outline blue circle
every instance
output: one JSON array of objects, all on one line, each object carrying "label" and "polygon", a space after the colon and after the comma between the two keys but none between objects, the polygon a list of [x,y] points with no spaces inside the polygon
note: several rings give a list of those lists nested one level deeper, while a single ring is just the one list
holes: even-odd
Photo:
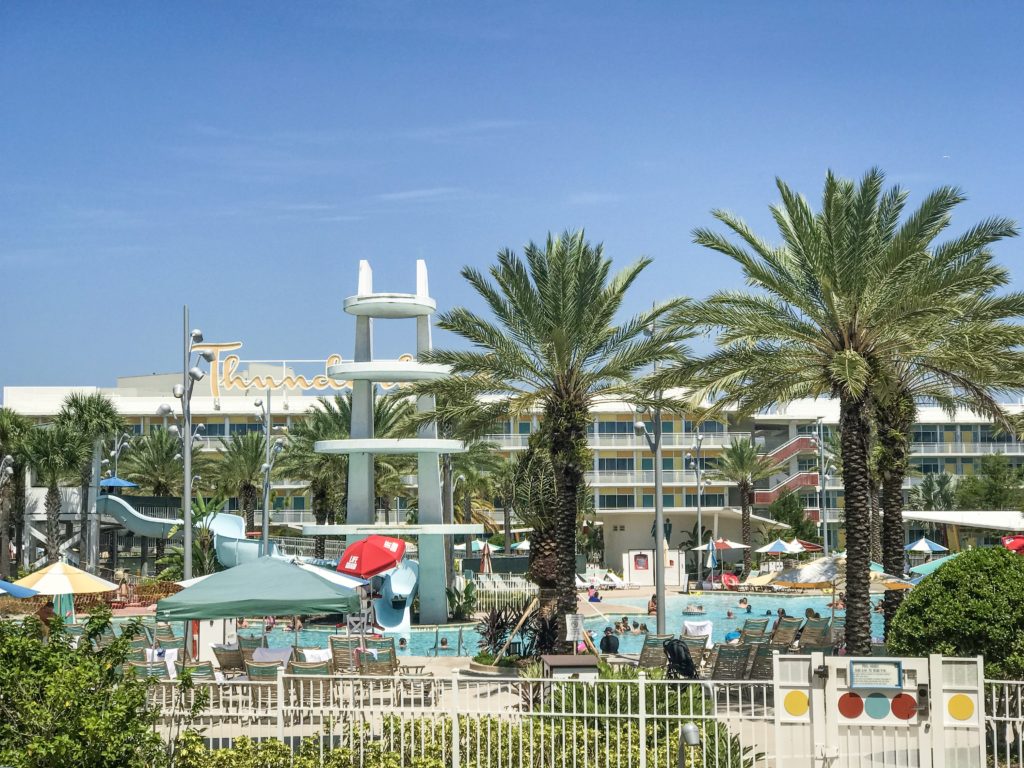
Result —
[{"label": "blue circle", "polygon": [[884,719],[890,714],[890,700],[885,694],[879,693],[872,693],[865,699],[865,712],[870,718],[878,720]]}]

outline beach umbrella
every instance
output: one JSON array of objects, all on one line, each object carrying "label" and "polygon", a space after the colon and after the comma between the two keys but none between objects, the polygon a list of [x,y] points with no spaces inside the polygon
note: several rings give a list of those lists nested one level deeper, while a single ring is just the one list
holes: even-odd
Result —
[{"label": "beach umbrella", "polygon": [[1020,535],[1016,535],[1012,536],[1002,537],[1001,542],[1004,547],[1012,551],[1020,553],[1020,552],[1024,551],[1024,536]]},{"label": "beach umbrella", "polygon": [[103,479],[99,482],[100,487],[133,488],[139,486],[131,481],[114,476],[112,477]]},{"label": "beach umbrella", "polygon": [[905,551],[912,552],[928,553],[929,554],[941,552],[947,552],[948,548],[926,538],[923,535],[918,541],[908,544],[904,547]]},{"label": "beach umbrella", "polygon": [[720,538],[692,548],[691,552],[700,550],[709,551],[720,551],[736,549],[745,549],[750,548],[746,545],[739,543],[724,538]]},{"label": "beach umbrella", "polygon": [[[778,572],[771,581],[771,585],[800,589],[832,589],[836,591],[844,591],[846,581],[846,559],[845,552],[830,556],[818,558],[797,567]],[[914,585],[900,577],[885,573],[873,562],[869,575],[871,592],[880,592],[890,590],[907,589]]]},{"label": "beach umbrella", "polygon": [[56,562],[17,581],[15,585],[32,589],[41,594],[50,595],[72,595],[108,592],[118,589],[117,585],[65,563]]},{"label": "beach umbrella", "polygon": [[784,541],[778,537],[776,540],[754,551],[764,554],[776,554],[780,555],[787,554],[797,554],[806,551],[799,543],[795,544]]},{"label": "beach umbrella", "polygon": [[910,573],[920,577],[930,574],[948,562],[956,558],[959,553],[955,553],[950,555],[927,562],[910,568]]},{"label": "beach umbrella", "polygon": [[[470,550],[473,552],[481,552],[483,549],[486,542],[481,540],[472,540],[470,543]],[[453,548],[460,551],[466,551],[466,544],[456,544]]]},{"label": "beach umbrella", "polygon": [[824,548],[822,545],[807,541],[794,538],[789,544],[794,547],[798,546],[802,548],[802,551],[810,553],[822,552]]},{"label": "beach umbrella", "polygon": [[526,539],[522,541],[512,545],[512,548],[518,551],[530,551],[530,539]]},{"label": "beach umbrella", "polygon": [[349,545],[340,558],[337,571],[352,576],[365,579],[395,567],[401,562],[406,546],[404,541],[396,538],[378,535],[371,535],[366,538]]},{"label": "beach umbrella", "polygon": [[22,599],[35,596],[39,593],[34,590],[4,581],[0,579],[0,595],[6,595],[13,598]]}]

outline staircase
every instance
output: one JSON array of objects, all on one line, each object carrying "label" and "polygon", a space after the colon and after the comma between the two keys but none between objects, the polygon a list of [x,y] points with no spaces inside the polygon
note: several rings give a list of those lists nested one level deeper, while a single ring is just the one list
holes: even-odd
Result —
[{"label": "staircase", "polygon": [[801,435],[777,447],[766,455],[776,462],[782,462],[798,454],[811,453],[817,453],[818,449],[817,440],[813,436]]},{"label": "staircase", "polygon": [[765,506],[777,500],[779,496],[788,491],[806,487],[816,487],[819,480],[818,472],[801,472],[792,475],[769,489],[755,490],[754,495],[754,502],[756,506]]}]

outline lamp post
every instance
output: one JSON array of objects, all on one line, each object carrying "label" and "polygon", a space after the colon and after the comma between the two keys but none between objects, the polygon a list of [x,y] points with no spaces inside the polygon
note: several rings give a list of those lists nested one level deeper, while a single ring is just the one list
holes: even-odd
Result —
[{"label": "lamp post", "polygon": [[112,451],[108,454],[112,462],[113,477],[117,477],[117,463],[120,456],[123,451],[131,448],[131,441],[134,436],[128,433],[124,433],[117,438]]},{"label": "lamp post", "polygon": [[702,585],[703,562],[703,552],[702,497],[703,486],[702,445],[705,436],[699,432],[695,436],[695,441],[691,452],[687,454],[686,458],[693,468],[695,472],[697,487],[696,501],[698,546],[700,547],[697,565],[697,575],[698,589]]},{"label": "lamp post", "polygon": [[[186,304],[183,309],[183,350],[182,383],[174,385],[172,392],[175,397],[181,400],[182,414],[180,433],[183,467],[183,492],[182,496],[184,539],[184,562],[183,571],[184,581],[192,578],[192,510],[191,506],[193,478],[192,473],[192,456],[193,442],[203,430],[198,428],[194,433],[192,427],[192,417],[190,405],[195,383],[205,377],[205,373],[197,366],[200,359],[212,362],[215,356],[209,349],[197,353],[196,364],[191,364],[195,346],[203,341],[203,335],[200,329],[189,330],[189,309]],[[157,411],[158,415],[165,416],[171,415],[173,409],[165,403]]]},{"label": "lamp post", "polygon": [[262,524],[260,546],[260,557],[267,557],[270,551],[269,542],[269,515],[271,480],[271,473],[277,457],[284,448],[284,438],[279,438],[271,443],[272,424],[271,399],[271,390],[267,389],[266,401],[259,399],[255,401],[255,406],[259,409],[257,414],[261,419],[264,433],[266,450],[266,459],[260,470],[264,473]]},{"label": "lamp post", "polygon": [[[655,515],[655,551],[654,556],[655,578],[655,591],[657,607],[656,620],[657,634],[665,634],[665,573],[664,558],[665,540],[662,463],[662,427],[660,406],[656,406],[652,409],[653,423],[653,434],[647,430],[645,423],[641,421],[634,422],[635,435],[644,437],[654,457]],[[644,413],[644,408],[638,408],[638,413]]]}]

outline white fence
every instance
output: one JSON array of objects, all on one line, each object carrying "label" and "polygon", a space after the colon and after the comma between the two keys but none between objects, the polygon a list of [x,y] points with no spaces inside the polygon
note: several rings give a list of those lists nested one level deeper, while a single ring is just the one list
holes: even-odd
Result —
[{"label": "white fence", "polygon": [[477,610],[484,610],[509,608],[518,609],[531,600],[539,593],[537,585],[520,576],[501,574],[476,574],[473,580],[475,588]]},{"label": "white fence", "polygon": [[[1024,766],[1024,682],[983,682],[981,660],[933,657],[916,659],[826,657],[813,654],[776,656],[773,680],[664,680],[625,670],[619,678],[593,681],[502,678],[439,677],[408,673],[392,677],[319,677],[284,675],[269,682],[197,683],[209,691],[210,705],[193,725],[212,747],[226,746],[243,735],[255,739],[278,738],[296,750],[303,739],[311,739],[315,750],[349,749],[351,765],[362,766],[381,751],[393,754],[391,765],[410,766],[424,756],[456,768],[520,768],[550,766],[581,768],[668,768],[678,766],[717,768],[968,768]],[[164,714],[159,725],[166,737],[177,732],[176,684],[159,683],[150,694]],[[696,744],[679,744],[686,724],[695,725]]]}]

